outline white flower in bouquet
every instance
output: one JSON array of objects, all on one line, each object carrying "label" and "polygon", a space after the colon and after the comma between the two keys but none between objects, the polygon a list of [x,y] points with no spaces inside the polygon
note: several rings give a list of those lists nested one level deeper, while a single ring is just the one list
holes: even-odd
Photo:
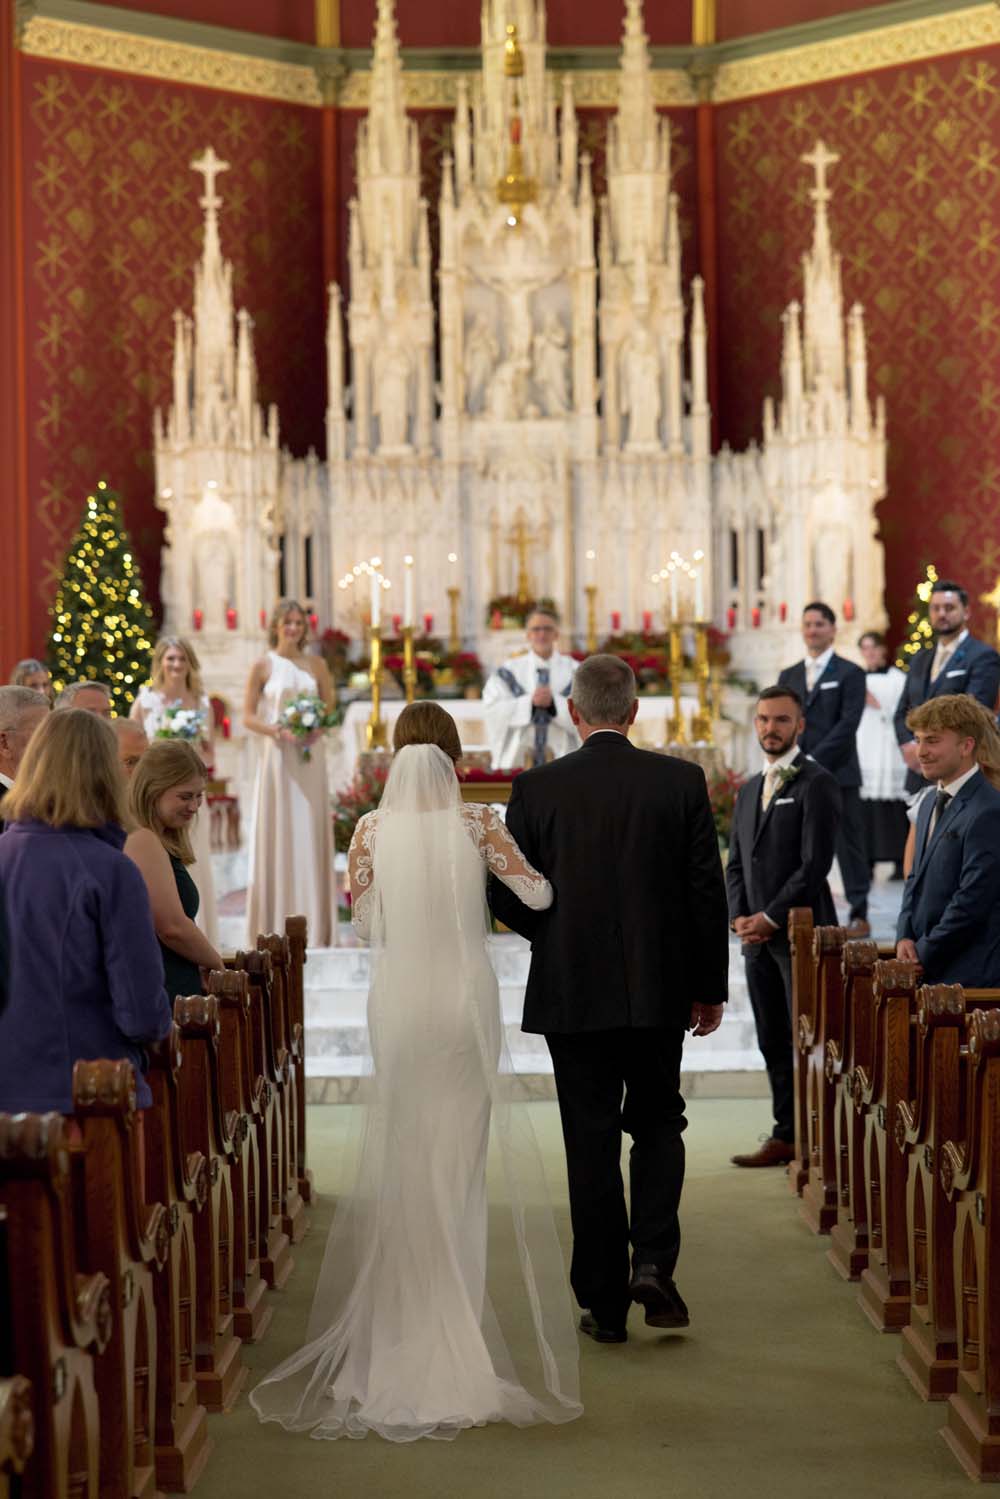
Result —
[{"label": "white flower in bouquet", "polygon": [[[329,711],[321,697],[305,694],[290,700],[282,710],[279,721],[281,726],[291,732],[296,738],[303,739],[311,738],[336,724],[336,714]],[[299,746],[303,761],[311,761],[311,748],[309,742]]]},{"label": "white flower in bouquet", "polygon": [[156,738],[180,739],[190,742],[203,738],[205,733],[205,715],[202,710],[183,707],[179,701],[165,707],[163,722],[156,732]]}]

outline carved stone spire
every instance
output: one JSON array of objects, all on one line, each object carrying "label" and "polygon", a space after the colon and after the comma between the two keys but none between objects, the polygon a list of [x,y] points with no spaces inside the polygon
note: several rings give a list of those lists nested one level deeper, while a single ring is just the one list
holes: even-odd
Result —
[{"label": "carved stone spire", "polygon": [[651,62],[644,26],[641,0],[628,0],[620,63],[618,109],[608,124],[607,165],[611,218],[618,263],[626,263],[632,259],[641,240],[651,261],[669,260],[669,215],[670,143],[668,122],[658,115],[653,98]]},{"label": "carved stone spire", "polygon": [[190,166],[205,178],[205,191],[199,202],[205,213],[203,254],[195,270],[194,299],[194,358],[193,365],[195,429],[203,435],[207,426],[217,426],[219,409],[234,396],[234,369],[232,264],[223,259],[219,235],[218,212],[222,202],[216,191],[216,177],[230,165],[218,158],[211,145]]},{"label": "carved stone spire", "polygon": [[804,367],[805,390],[811,394],[823,388],[824,392],[843,392],[845,388],[845,366],[840,255],[832,248],[827,210],[832,194],[827,179],[828,169],[838,163],[840,157],[819,140],[813,150],[800,159],[815,170],[815,185],[809,192],[815,208],[812,247],[803,257]]}]

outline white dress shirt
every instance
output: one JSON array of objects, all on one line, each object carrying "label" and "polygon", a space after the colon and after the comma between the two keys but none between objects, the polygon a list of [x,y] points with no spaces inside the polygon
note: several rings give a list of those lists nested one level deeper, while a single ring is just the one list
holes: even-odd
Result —
[{"label": "white dress shirt", "polygon": [[955,652],[969,634],[968,629],[963,629],[954,640],[946,642],[940,640],[936,646],[930,674],[930,682],[935,682]]},{"label": "white dress shirt", "polygon": [[[944,792],[949,798],[953,798],[972,777],[979,773],[979,765],[974,765],[966,772],[949,783],[938,782],[938,792]],[[928,842],[935,831],[938,818],[936,808],[930,819],[927,836]]]},{"label": "white dress shirt", "polygon": [[831,646],[818,656],[807,655],[804,660],[806,679],[807,691],[811,692],[832,658],[834,654],[834,647]]},{"label": "white dress shirt", "polygon": [[7,789],[11,789],[14,783],[12,779],[0,772],[0,783]]}]

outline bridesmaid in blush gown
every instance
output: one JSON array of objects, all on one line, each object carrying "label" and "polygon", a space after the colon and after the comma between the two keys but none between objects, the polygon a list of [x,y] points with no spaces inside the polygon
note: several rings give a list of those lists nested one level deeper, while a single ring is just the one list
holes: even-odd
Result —
[{"label": "bridesmaid in blush gown", "polygon": [[270,621],[268,653],[254,664],[248,683],[244,711],[244,726],[262,739],[249,824],[249,859],[247,901],[247,939],[255,947],[258,932],[283,932],[286,916],[297,913],[306,916],[310,946],[321,947],[332,945],[334,935],[333,836],[325,754],[319,735],[308,760],[303,755],[306,740],[297,739],[278,722],[284,706],[302,694],[321,697],[329,709],[334,705],[332,686],[325,661],[304,651],[309,629],[307,614],[295,600],[281,600]]}]

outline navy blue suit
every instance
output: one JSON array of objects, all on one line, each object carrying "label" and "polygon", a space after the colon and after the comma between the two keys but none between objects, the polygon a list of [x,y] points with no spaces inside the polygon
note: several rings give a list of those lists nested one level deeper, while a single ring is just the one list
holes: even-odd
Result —
[{"label": "navy blue suit", "polygon": [[[994,712],[1000,687],[1000,654],[969,634],[957,648],[935,681],[929,679],[936,648],[929,648],[916,654],[910,662],[905,685],[894,716],[894,725],[898,744],[903,745],[915,737],[906,725],[906,714],[932,697],[945,694],[966,693]],[[921,789],[927,784],[919,772],[907,770],[906,791],[913,792]]]},{"label": "navy blue suit", "polygon": [[806,728],[799,742],[801,750],[830,773],[842,789],[842,809],[836,837],[836,853],[852,918],[865,919],[871,878],[860,798],[861,774],[857,751],[857,732],[865,706],[866,686],[865,673],[855,664],[834,653],[811,690],[807,692],[805,663],[801,661],[781,671],[777,684],[793,689],[803,701]]},{"label": "navy blue suit", "polygon": [[1000,987],[1000,793],[980,771],[962,786],[941,814],[929,841],[928,830],[936,798],[929,794],[920,806],[916,831],[916,856],[912,873],[906,883],[896,938],[914,940],[926,983],[959,983],[969,987]]}]

